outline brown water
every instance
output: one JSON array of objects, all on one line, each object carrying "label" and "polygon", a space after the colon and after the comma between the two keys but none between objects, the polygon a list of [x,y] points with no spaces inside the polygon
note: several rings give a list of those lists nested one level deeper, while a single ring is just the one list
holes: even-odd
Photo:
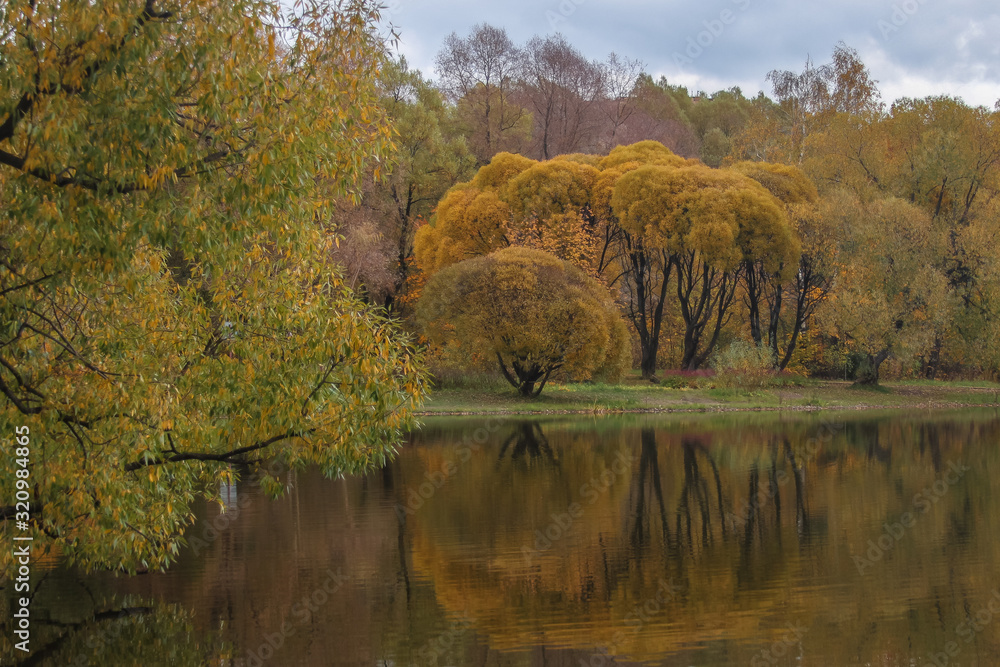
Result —
[{"label": "brown water", "polygon": [[272,503],[246,482],[229,491],[230,508],[204,507],[180,562],[168,573],[122,578],[55,572],[43,585],[36,613],[70,625],[98,610],[157,603],[126,618],[113,615],[68,630],[51,664],[253,665],[539,665],[575,667],[606,665],[1000,665],[1000,419],[993,411],[881,416],[759,415],[664,417],[428,420],[388,468],[363,478],[327,480],[316,474],[289,474],[289,496]]}]

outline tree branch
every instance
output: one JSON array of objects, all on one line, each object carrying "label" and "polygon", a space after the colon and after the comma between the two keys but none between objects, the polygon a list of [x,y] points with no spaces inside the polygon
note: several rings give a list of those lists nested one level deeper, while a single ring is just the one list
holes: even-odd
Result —
[{"label": "tree branch", "polygon": [[309,434],[315,431],[315,429],[309,429],[303,432],[289,431],[251,445],[220,454],[187,452],[178,452],[170,456],[147,459],[126,464],[124,469],[127,473],[147,467],[162,465],[168,463],[187,461],[217,462],[228,463],[236,462],[237,458],[245,454],[263,449],[271,445],[284,440]]}]

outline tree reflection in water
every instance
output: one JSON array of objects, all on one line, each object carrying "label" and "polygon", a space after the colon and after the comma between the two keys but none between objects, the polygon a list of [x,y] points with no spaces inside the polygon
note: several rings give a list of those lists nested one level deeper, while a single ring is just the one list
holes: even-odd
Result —
[{"label": "tree reflection in water", "polygon": [[[616,665],[645,660],[668,665],[744,665],[787,635],[789,622],[809,628],[799,643],[775,664],[922,664],[956,636],[955,628],[1000,586],[1000,449],[1000,419],[991,413],[906,417],[848,416],[824,439],[822,418],[808,415],[580,418],[510,421],[464,460],[461,443],[481,422],[430,420],[388,468],[368,477],[330,481],[302,472],[290,498],[272,503],[253,495],[247,511],[197,557],[187,553],[175,572],[112,582],[105,587],[199,609],[192,622],[197,633],[221,627],[238,656],[294,616],[295,605],[319,584],[325,570],[343,568],[350,581],[289,638],[273,665],[420,664],[422,649],[450,641],[440,664],[545,665],[613,664],[597,650],[613,646]],[[914,495],[933,485],[954,461],[971,468],[862,575],[853,561],[913,504]],[[994,620],[962,647],[961,661],[987,664],[1000,650],[1000,620]],[[451,463],[455,468],[418,507],[401,518],[395,509]],[[521,551],[553,525],[551,544],[528,562]],[[680,593],[657,603],[662,581]],[[622,474],[611,470],[621,460],[632,461]]]}]

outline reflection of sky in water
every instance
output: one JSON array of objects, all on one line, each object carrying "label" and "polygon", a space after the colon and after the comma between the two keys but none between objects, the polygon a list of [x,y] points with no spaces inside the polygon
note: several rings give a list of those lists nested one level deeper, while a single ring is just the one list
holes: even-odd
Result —
[{"label": "reflection of sky in water", "polygon": [[48,608],[63,621],[88,613],[90,591],[127,593],[182,605],[200,638],[213,632],[235,647],[231,667],[254,664],[295,665],[415,664],[540,665],[620,664],[921,665],[952,649],[951,664],[989,664],[1000,651],[1000,616],[988,610],[1000,604],[1000,450],[1000,421],[991,413],[964,412],[916,419],[855,414],[840,421],[817,415],[511,419],[490,428],[487,443],[461,445],[483,422],[472,420],[430,420],[389,467],[363,478],[330,481],[313,472],[292,475],[290,495],[272,503],[248,483],[220,487],[223,505],[203,506],[180,563],[168,573],[117,579],[105,574],[75,582],[65,571],[52,574],[61,583],[39,594],[38,613]]},{"label": "reflection of sky in water", "polygon": [[220,498],[225,511],[227,512],[235,509],[238,502],[238,484],[229,484],[225,482],[220,482]]}]

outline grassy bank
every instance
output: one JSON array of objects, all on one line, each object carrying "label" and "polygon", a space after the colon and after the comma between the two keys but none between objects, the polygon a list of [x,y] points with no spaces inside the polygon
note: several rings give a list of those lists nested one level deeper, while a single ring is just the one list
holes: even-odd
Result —
[{"label": "grassy bank", "polygon": [[548,384],[539,398],[527,399],[519,397],[510,386],[495,381],[472,379],[436,388],[423,408],[422,414],[550,414],[567,413],[672,412],[903,408],[910,409],[930,409],[981,406],[997,406],[1000,402],[1000,384],[989,382],[945,382],[913,381],[887,382],[875,389],[856,388],[849,382],[802,379],[754,390],[705,386],[711,383],[696,381],[654,385],[632,375],[619,385],[582,383]]}]

